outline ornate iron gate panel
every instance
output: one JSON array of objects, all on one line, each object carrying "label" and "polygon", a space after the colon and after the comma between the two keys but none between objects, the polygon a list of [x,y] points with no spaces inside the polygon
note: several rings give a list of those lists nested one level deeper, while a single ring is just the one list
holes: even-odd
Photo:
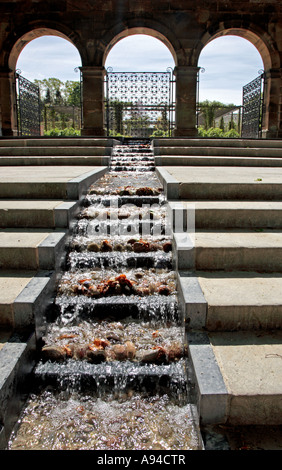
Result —
[{"label": "ornate iron gate panel", "polygon": [[18,130],[18,135],[25,136],[40,135],[40,94],[39,87],[25,78],[20,75],[21,74],[16,73],[16,82],[17,104]]},{"label": "ornate iron gate panel", "polygon": [[244,138],[259,138],[260,134],[262,119],[263,88],[264,84],[264,74],[262,74],[243,87],[243,102],[242,125],[241,136]]},{"label": "ornate iron gate panel", "polygon": [[106,121],[105,125],[108,135],[121,135],[133,137],[142,137],[146,138],[152,135],[166,136],[170,136],[174,125],[175,104],[174,97],[174,83],[172,71],[162,72],[113,72],[112,69],[108,69],[105,80],[106,94],[105,111]]}]

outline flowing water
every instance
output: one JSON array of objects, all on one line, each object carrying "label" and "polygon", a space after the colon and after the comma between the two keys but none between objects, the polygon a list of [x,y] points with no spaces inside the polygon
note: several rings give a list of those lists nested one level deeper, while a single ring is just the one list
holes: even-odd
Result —
[{"label": "flowing water", "polygon": [[173,268],[172,249],[172,235],[163,190],[155,172],[153,153],[149,143],[137,142],[114,147],[110,171],[89,188],[69,241],[67,256],[67,270],[61,275],[52,312],[48,319],[42,341],[41,358],[34,371],[34,387],[10,441],[9,449],[33,449],[56,450],[62,449],[113,450],[188,450],[201,448],[196,412],[189,400],[189,392],[184,323],[178,305],[176,278]]}]

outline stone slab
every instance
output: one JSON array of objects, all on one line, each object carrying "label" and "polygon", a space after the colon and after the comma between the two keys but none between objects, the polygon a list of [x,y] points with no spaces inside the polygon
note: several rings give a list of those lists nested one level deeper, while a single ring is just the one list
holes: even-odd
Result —
[{"label": "stone slab", "polygon": [[42,147],[40,146],[48,147],[53,146],[57,147],[62,146],[86,146],[111,147],[117,142],[113,139],[105,138],[88,138],[72,137],[66,138],[62,137],[58,138],[48,137],[37,137],[35,138],[12,138],[14,139],[2,138],[0,140],[0,147]]},{"label": "stone slab", "polygon": [[[269,158],[250,156],[246,157],[232,156],[209,156],[199,155],[193,156],[185,155],[187,156],[171,155],[172,156],[164,155],[155,156],[155,162],[156,166],[229,166],[233,167],[237,166],[244,167],[282,167],[282,158],[278,158],[268,157]],[[0,163],[1,165],[1,158]]]},{"label": "stone slab", "polygon": [[54,200],[6,200],[2,199],[0,202],[0,228],[7,228],[25,227],[36,228],[54,228],[56,227],[65,228],[69,227],[70,222],[78,209],[79,202]]},{"label": "stone slab", "polygon": [[[282,228],[282,201],[212,201],[214,200],[198,201],[192,200],[190,201],[168,201],[168,206],[174,215],[175,220],[177,210],[180,213],[178,217],[182,216],[184,221],[183,227],[186,231],[187,224],[185,221],[193,216],[195,223],[195,228],[202,229],[242,228],[250,229],[263,228]],[[194,210],[194,216],[192,213]]]},{"label": "stone slab", "polygon": [[29,328],[33,325],[36,330],[37,338],[41,333],[39,330],[42,326],[45,310],[53,297],[55,285],[55,272],[46,271],[48,272],[16,271],[0,271],[0,288],[1,292],[0,305],[0,320],[1,330],[16,331],[25,328]]},{"label": "stone slab", "polygon": [[194,234],[174,234],[173,240],[175,255],[175,264],[178,269],[185,270],[217,270],[228,271],[249,270],[264,272],[270,272],[281,271],[282,265],[282,232],[279,230],[259,229],[257,230],[232,229],[228,230],[196,230]]},{"label": "stone slab", "polygon": [[209,147],[220,147],[259,148],[282,148],[282,141],[278,139],[237,139],[221,139],[195,138],[191,139],[187,138],[161,138],[159,139],[154,139],[153,142],[154,151],[156,152],[161,151],[161,147],[192,147],[190,146],[198,147],[202,147],[203,145]]},{"label": "stone slab", "polygon": [[187,334],[188,358],[192,372],[192,380],[195,384],[195,389],[196,401],[201,424],[222,423],[226,422],[228,410],[228,391],[221,371],[208,336],[205,332],[200,332],[188,330]]},{"label": "stone slab", "polygon": [[0,167],[5,166],[56,166],[71,166],[69,165],[80,166],[84,165],[87,166],[108,166],[110,162],[110,156],[85,156],[81,155],[75,156],[71,155],[65,156],[47,156],[39,155],[37,156],[0,156]]},{"label": "stone slab", "polygon": [[261,331],[251,332],[238,332],[210,333],[209,337],[214,354],[228,391],[229,399],[228,422],[234,425],[249,425],[253,424],[260,425],[277,425],[282,423],[282,331],[270,332]]},{"label": "stone slab", "polygon": [[201,166],[185,167],[160,167],[156,168],[157,173],[163,181],[165,191],[167,198],[173,200],[177,199],[184,200],[277,200],[281,200],[282,196],[282,187],[281,182],[282,172],[282,168],[254,167],[205,167]]},{"label": "stone slab", "polygon": [[13,305],[15,300],[22,291],[28,284],[36,273],[37,272],[27,271],[16,272],[14,271],[0,271],[0,290],[1,294],[0,303],[0,322],[1,326],[14,326],[14,310]]},{"label": "stone slab", "polygon": [[223,331],[273,329],[281,329],[282,325],[282,273],[235,272],[205,272],[202,271],[194,273],[201,287],[202,292],[207,304],[207,315],[205,328],[210,331]]},{"label": "stone slab", "polygon": [[240,157],[256,157],[269,158],[267,157],[281,158],[281,148],[269,147],[262,148],[256,147],[249,148],[247,147],[233,147],[228,145],[228,142],[225,142],[226,146],[203,146],[178,146],[174,147],[170,146],[164,147],[164,146],[159,149],[154,149],[155,155],[161,155],[163,156],[168,155],[197,156],[197,155],[206,156],[220,156],[227,157],[225,156]]},{"label": "stone slab", "polygon": [[45,156],[49,157],[54,156],[110,156],[112,152],[112,147],[82,146],[61,146],[63,145],[55,146],[42,146],[16,147],[12,145],[11,147],[0,147],[0,156],[6,156],[4,157],[13,156]]},{"label": "stone slab", "polygon": [[267,272],[271,272],[280,271],[282,267],[282,232],[279,230],[237,230],[220,231],[204,231],[198,230],[195,234],[195,269],[202,270],[257,270]]},{"label": "stone slab", "polygon": [[18,229],[5,229],[0,232],[0,269],[31,269],[36,270],[40,268],[43,269],[54,269],[59,261],[57,256],[62,247],[66,236],[66,231],[62,231],[31,230],[26,231]]},{"label": "stone slab", "polygon": [[178,271],[177,276],[177,281],[179,302],[180,308],[183,314],[184,322],[187,328],[191,328],[200,330],[204,328],[206,324],[207,310],[207,301],[203,293],[201,286],[195,273],[191,272],[182,271]]},{"label": "stone slab", "polygon": [[107,171],[107,167],[69,166],[50,166],[46,167],[42,166],[35,166],[25,167],[14,166],[2,168],[0,176],[0,197],[7,199],[12,198],[35,199],[59,199],[78,200],[92,183],[98,179]]},{"label": "stone slab", "polygon": [[35,335],[32,335],[21,342],[11,337],[9,341],[5,343],[3,347],[0,351],[0,422],[2,426],[0,445],[1,443],[1,450],[5,449],[7,445],[9,437],[15,425],[24,404],[28,396],[30,388],[28,384],[31,372],[35,364]]},{"label": "stone slab", "polygon": [[187,332],[188,357],[194,376],[199,416],[202,424],[226,424],[234,426],[259,425],[267,426],[274,425],[281,425],[282,419],[282,386],[282,331],[270,332],[265,331],[217,332],[211,333],[191,331]]}]

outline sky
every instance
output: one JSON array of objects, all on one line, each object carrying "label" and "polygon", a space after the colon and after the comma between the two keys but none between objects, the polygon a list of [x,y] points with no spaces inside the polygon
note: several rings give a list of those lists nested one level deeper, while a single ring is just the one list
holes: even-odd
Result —
[{"label": "sky", "polygon": [[[247,40],[233,36],[225,36],[214,40],[205,47],[201,53],[198,65],[205,70],[200,75],[199,101],[207,100],[205,99],[220,101],[226,104],[233,103],[237,105],[242,105],[242,87],[250,81],[257,77],[263,66],[261,56],[255,47]],[[69,42],[61,38],[52,36],[45,36],[33,40],[25,46],[18,59],[17,66],[23,76],[30,80],[55,77],[63,81],[70,80],[79,80],[79,74],[73,70],[81,65],[81,60],[77,49]],[[107,57],[106,68],[112,67],[115,72],[125,71],[165,71],[169,67],[175,67],[174,61],[168,48],[158,39],[144,35],[135,35],[124,38],[114,46]]]}]

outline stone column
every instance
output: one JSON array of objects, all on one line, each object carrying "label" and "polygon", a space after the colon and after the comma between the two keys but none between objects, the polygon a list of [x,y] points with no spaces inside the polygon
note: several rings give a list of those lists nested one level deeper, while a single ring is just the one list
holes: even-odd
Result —
[{"label": "stone column", "polygon": [[262,137],[267,138],[282,138],[282,69],[278,68],[279,69],[271,69],[265,72],[264,98],[263,115],[262,133]]},{"label": "stone column", "polygon": [[6,136],[10,136],[17,135],[16,102],[16,95],[14,73],[10,71],[6,71],[0,70],[0,114],[1,118],[0,125],[0,135]]},{"label": "stone column", "polygon": [[198,85],[198,74],[199,68],[192,66],[179,66],[175,68],[174,72],[176,79],[176,114],[174,135],[177,136],[192,137],[197,135],[196,122],[197,87]]},{"label": "stone column", "polygon": [[81,134],[85,136],[105,136],[104,123],[104,79],[105,71],[104,67],[90,66],[80,68],[82,75],[82,97],[83,119],[83,124]]}]

